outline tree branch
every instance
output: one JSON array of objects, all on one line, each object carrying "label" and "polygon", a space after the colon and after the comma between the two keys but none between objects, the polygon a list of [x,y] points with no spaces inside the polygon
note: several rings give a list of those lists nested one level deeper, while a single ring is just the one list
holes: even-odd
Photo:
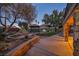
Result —
[{"label": "tree branch", "polygon": [[5,18],[9,20],[7,17],[4,17],[0,16],[0,21],[1,25],[5,26],[7,24],[3,24],[1,18]]},{"label": "tree branch", "polygon": [[15,22],[16,22],[16,16],[14,20],[9,27],[9,30],[12,26]]}]

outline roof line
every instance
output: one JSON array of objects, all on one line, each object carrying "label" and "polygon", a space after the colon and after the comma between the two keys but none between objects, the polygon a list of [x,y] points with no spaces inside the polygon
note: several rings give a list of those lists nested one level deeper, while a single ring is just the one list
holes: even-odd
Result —
[{"label": "roof line", "polygon": [[70,15],[72,14],[73,10],[77,5],[76,3],[74,4],[73,5],[70,9],[70,12],[69,10],[67,15],[67,17],[66,15],[64,22],[63,23],[64,25]]}]

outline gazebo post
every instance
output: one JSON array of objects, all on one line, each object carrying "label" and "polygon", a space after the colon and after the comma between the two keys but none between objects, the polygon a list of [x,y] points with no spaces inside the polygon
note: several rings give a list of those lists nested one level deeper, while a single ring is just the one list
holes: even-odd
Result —
[{"label": "gazebo post", "polygon": [[68,42],[68,24],[66,23],[63,28],[64,28],[64,34],[65,42]]}]

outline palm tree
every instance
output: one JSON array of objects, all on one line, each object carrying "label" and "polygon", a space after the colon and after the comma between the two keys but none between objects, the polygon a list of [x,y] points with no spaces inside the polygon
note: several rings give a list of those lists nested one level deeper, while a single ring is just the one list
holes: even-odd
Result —
[{"label": "palm tree", "polygon": [[59,26],[61,26],[63,21],[64,12],[64,8],[62,12],[61,10],[58,14],[58,10],[53,10],[52,14],[51,15],[45,14],[43,19],[42,22],[44,22],[46,24],[53,25],[55,29],[55,32],[58,32]]},{"label": "palm tree", "polygon": [[37,20],[35,20],[35,23],[37,23]]},{"label": "palm tree", "polygon": [[45,14],[43,19],[42,22],[46,23],[44,24],[49,24],[50,23],[49,20],[50,19],[48,14]]},{"label": "palm tree", "polygon": [[58,11],[57,10],[53,10],[52,14],[50,15],[51,23],[51,25],[52,23],[55,29],[55,33],[57,31],[57,27],[59,20],[58,15]]},{"label": "palm tree", "polygon": [[63,26],[62,21],[63,23],[64,19],[65,7],[62,12],[61,10],[59,13],[59,28],[62,28]]},{"label": "palm tree", "polygon": [[39,20],[38,23],[39,25]]}]

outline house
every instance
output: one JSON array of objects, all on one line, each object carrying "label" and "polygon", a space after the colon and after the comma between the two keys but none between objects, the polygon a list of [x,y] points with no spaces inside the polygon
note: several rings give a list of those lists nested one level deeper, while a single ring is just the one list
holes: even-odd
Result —
[{"label": "house", "polygon": [[10,30],[8,31],[10,31],[13,32],[11,31],[15,32],[19,31],[21,28],[18,26],[12,26]]},{"label": "house", "polygon": [[29,26],[29,32],[33,32],[32,33],[36,32],[40,32],[40,26],[36,24],[32,24],[30,25]]},{"label": "house", "polygon": [[[20,30],[22,28],[18,27],[20,26],[14,25],[9,29],[9,32],[16,32]],[[0,32],[1,31],[4,31],[5,27],[4,26],[0,26],[0,30],[1,28]],[[10,25],[5,26],[8,28],[9,26]]]},{"label": "house", "polygon": [[72,35],[73,33],[72,37],[71,35],[72,39],[71,41],[73,41],[72,45],[73,44],[74,51],[73,54],[75,55],[79,55],[79,4],[75,3],[71,3],[73,4],[67,4],[64,17],[63,29],[64,37],[65,37],[65,41],[69,42],[70,38],[69,40],[71,28],[73,31]]},{"label": "house", "polygon": [[47,24],[43,24],[41,25],[40,26],[40,30],[44,32],[46,32],[49,28],[49,30],[52,29],[53,31],[53,26]]}]

